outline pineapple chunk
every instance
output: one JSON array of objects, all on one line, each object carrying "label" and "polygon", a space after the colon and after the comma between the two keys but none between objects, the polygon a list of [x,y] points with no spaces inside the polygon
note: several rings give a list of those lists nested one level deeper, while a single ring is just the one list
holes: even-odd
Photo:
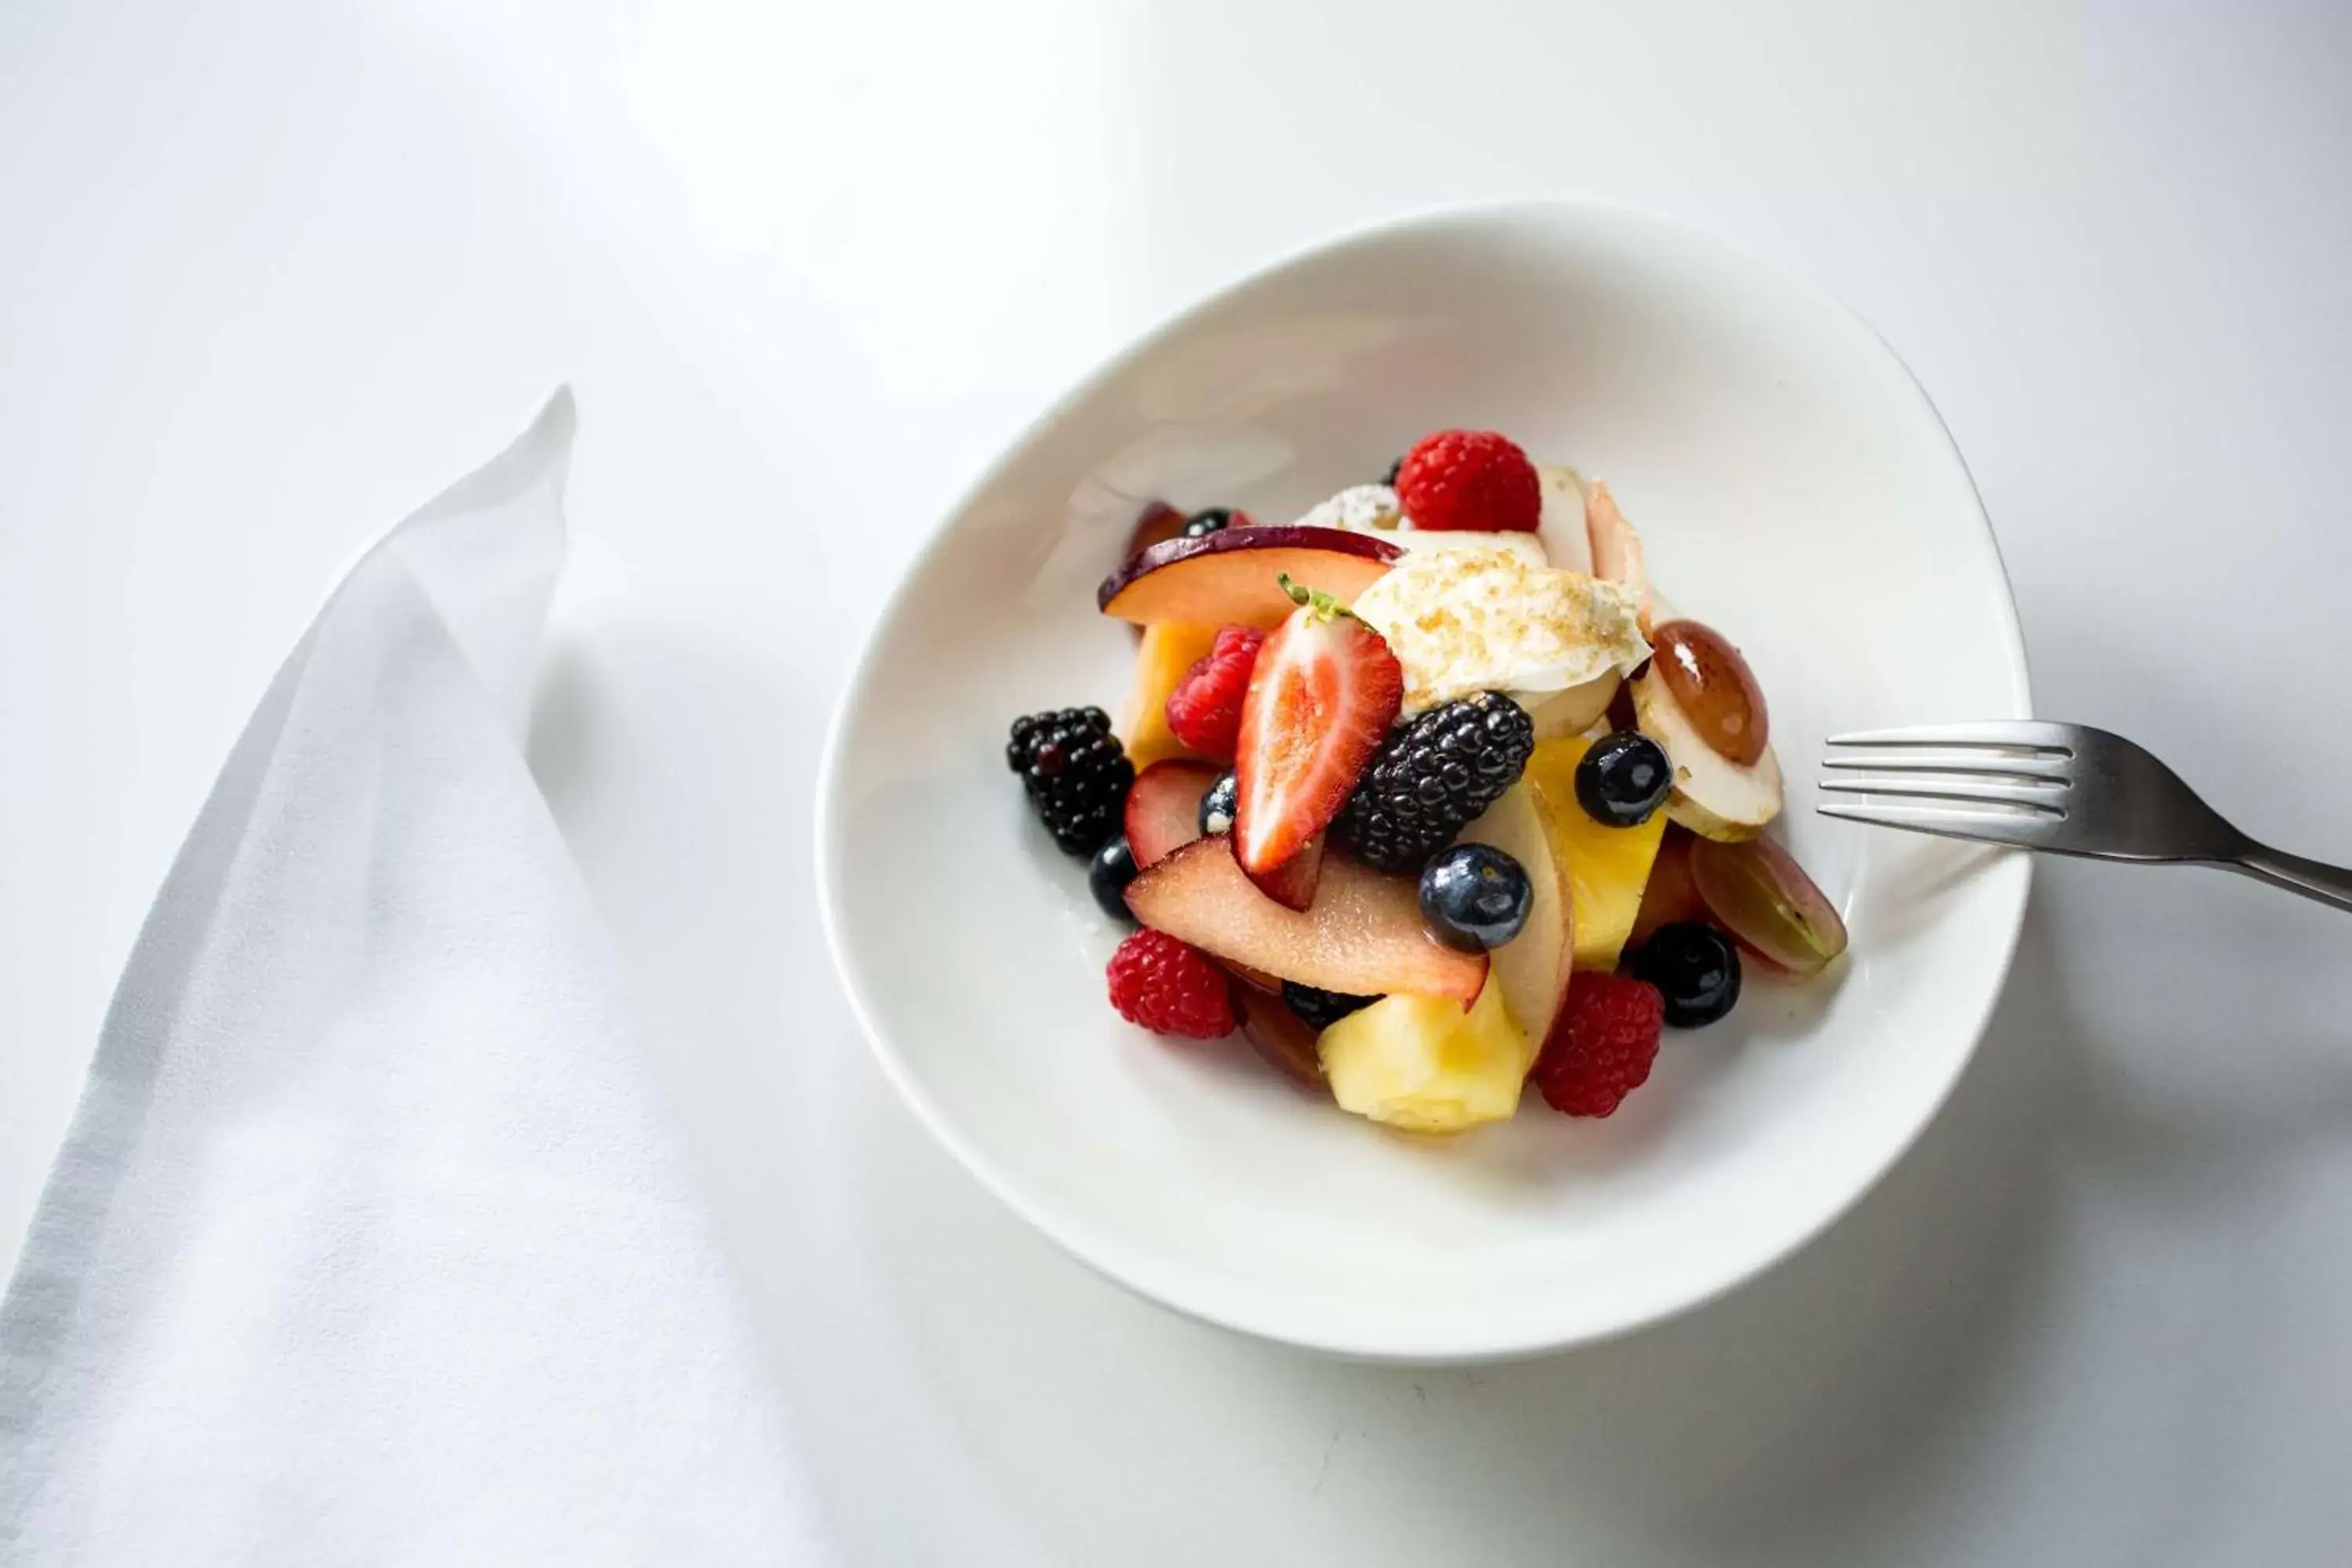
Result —
[{"label": "pineapple chunk", "polygon": [[1543,807],[1554,850],[1567,873],[1570,897],[1574,968],[1591,971],[1613,969],[1634,924],[1668,819],[1662,810],[1638,827],[1622,828],[1596,823],[1577,800],[1574,786],[1575,769],[1591,742],[1580,736],[1538,742],[1523,775]]},{"label": "pineapple chunk", "polygon": [[1467,1012],[1453,998],[1400,994],[1389,995],[1327,1027],[1318,1040],[1318,1054],[1335,1100],[1342,1109],[1405,1131],[1448,1134],[1513,1116],[1538,1042],[1532,1042],[1511,1017],[1498,985],[1490,982]]}]

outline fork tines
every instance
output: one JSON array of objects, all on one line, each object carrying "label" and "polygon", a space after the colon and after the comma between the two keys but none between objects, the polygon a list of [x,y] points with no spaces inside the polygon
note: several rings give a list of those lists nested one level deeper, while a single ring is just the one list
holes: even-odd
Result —
[{"label": "fork tines", "polygon": [[2074,754],[2074,740],[2068,726],[2040,721],[2006,721],[1927,725],[1853,732],[1829,738],[1828,746],[1870,746],[1985,748],[2001,751],[2045,753],[2067,759]]},{"label": "fork tines", "polygon": [[[1998,842],[2023,842],[2065,818],[2074,749],[2061,726],[2023,722],[1936,725],[1856,732],[1830,738],[1818,789],[1828,795],[1879,797],[1888,803],[1868,807],[1843,802],[1823,803],[1817,810],[1832,817]],[[1948,803],[1941,805],[1906,805],[1904,801]]]}]

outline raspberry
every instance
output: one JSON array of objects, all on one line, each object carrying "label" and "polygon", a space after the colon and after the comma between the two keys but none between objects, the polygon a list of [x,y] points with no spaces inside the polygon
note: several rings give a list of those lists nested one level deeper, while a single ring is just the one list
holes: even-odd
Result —
[{"label": "raspberry", "polygon": [[1531,1076],[1543,1099],[1555,1110],[1570,1116],[1607,1117],[1649,1077],[1659,1046],[1663,1019],[1663,1000],[1659,990],[1645,982],[1599,973],[1577,974],[1563,1011],[1551,1030]]},{"label": "raspberry", "polygon": [[1235,1021],[1226,976],[1207,955],[1168,933],[1145,929],[1126,938],[1111,957],[1107,971],[1109,999],[1116,1009],[1130,1022],[1159,1034],[1205,1039],[1220,1037],[1234,1031]]},{"label": "raspberry", "polygon": [[1533,531],[1538,528],[1541,509],[1540,488],[1536,470],[1521,447],[1496,432],[1448,430],[1423,437],[1404,456],[1394,485],[1403,511],[1416,528],[1439,531]]},{"label": "raspberry", "polygon": [[1232,762],[1235,757],[1244,701],[1265,634],[1248,626],[1232,626],[1218,631],[1211,653],[1195,662],[1177,684],[1165,703],[1169,727],[1188,748],[1220,762]]}]

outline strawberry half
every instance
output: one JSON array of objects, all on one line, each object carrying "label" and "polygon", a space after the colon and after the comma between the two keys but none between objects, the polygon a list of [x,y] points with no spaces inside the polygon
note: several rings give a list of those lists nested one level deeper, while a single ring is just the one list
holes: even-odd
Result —
[{"label": "strawberry half", "polygon": [[1318,833],[1295,854],[1272,871],[1250,874],[1251,882],[1267,898],[1293,911],[1304,912],[1311,907],[1319,880],[1325,847],[1324,835]]},{"label": "strawberry half", "polygon": [[[1380,635],[1325,595],[1298,586],[1285,574],[1281,584],[1299,606],[1269,636],[1258,654],[1244,704],[1236,758],[1237,807],[1232,837],[1234,856],[1252,881],[1289,908],[1303,909],[1311,899],[1318,835],[1340,810],[1366,764],[1399,714],[1403,685],[1402,668]],[[1286,877],[1283,870],[1297,858],[1307,863]]]}]

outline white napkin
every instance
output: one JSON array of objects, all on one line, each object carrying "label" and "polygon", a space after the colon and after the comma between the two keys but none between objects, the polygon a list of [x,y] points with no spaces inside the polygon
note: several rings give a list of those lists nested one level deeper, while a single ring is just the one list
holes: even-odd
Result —
[{"label": "white napkin", "polygon": [[0,1314],[0,1557],[11,1563],[813,1563],[829,1561],[737,1292],[635,1053],[601,928],[520,750],[533,653],[564,546],[562,500],[574,415],[562,392],[514,447],[391,531],[350,573],[267,690],[165,881],[115,995],[86,1090]]}]

